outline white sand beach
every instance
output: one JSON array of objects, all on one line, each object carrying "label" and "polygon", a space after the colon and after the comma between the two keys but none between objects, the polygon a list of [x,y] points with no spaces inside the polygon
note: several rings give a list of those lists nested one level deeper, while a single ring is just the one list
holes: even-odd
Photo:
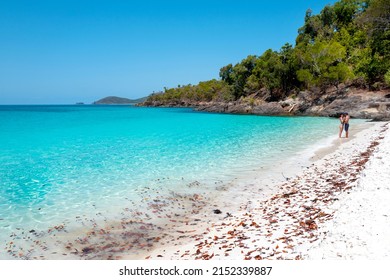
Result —
[{"label": "white sand beach", "polygon": [[334,213],[334,217],[326,223],[326,236],[320,243],[309,250],[304,258],[311,259],[325,259],[329,260],[338,259],[344,259],[351,260],[360,259],[381,260],[390,258],[390,239],[388,238],[390,233],[390,163],[388,159],[390,158],[390,130],[387,130],[384,134],[380,144],[374,152],[363,171],[356,187],[352,188],[350,193],[342,196],[339,201],[333,205]]},{"label": "white sand beach", "polygon": [[256,177],[236,180],[215,184],[215,190],[198,192],[198,181],[187,186],[193,193],[176,193],[169,197],[161,196],[146,201],[144,209],[135,211],[124,208],[121,220],[98,224],[93,218],[79,217],[84,226],[77,231],[68,231],[64,223],[42,231],[31,230],[13,234],[6,246],[9,255],[17,259],[86,259],[217,260],[305,260],[364,259],[382,260],[390,257],[390,206],[388,202],[390,195],[390,164],[387,160],[390,153],[390,136],[389,123],[377,123],[363,123],[352,127],[350,139],[335,137],[334,142],[326,140],[314,151],[311,147],[293,159],[282,159],[285,163],[259,170]]},{"label": "white sand beach", "polygon": [[390,132],[388,123],[373,123],[370,127],[359,132],[350,139],[343,138],[335,140],[337,144],[320,152],[315,156],[313,164],[295,176],[276,186],[274,193],[266,198],[260,195],[252,201],[243,202],[235,212],[230,213],[218,222],[211,224],[199,224],[196,231],[203,233],[191,236],[187,234],[185,241],[159,247],[145,255],[146,259],[216,260],[305,259],[369,259],[382,260],[390,257],[390,205],[387,201],[390,197],[390,164],[387,160],[390,153]]}]

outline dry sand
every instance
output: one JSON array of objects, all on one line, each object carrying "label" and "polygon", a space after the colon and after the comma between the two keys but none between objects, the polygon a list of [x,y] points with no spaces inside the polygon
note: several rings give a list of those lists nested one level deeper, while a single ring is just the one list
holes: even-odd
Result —
[{"label": "dry sand", "polygon": [[343,259],[354,260],[359,259],[382,260],[390,257],[390,186],[390,129],[384,133],[381,143],[374,152],[362,173],[357,185],[347,194],[342,196],[332,207],[335,213],[333,218],[324,227],[327,231],[326,237],[314,247],[307,252],[305,258],[310,259],[325,259],[329,260],[338,259]]}]

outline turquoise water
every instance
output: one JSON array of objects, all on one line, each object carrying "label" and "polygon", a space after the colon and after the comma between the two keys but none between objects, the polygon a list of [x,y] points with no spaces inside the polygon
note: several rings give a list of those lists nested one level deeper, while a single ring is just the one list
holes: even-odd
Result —
[{"label": "turquoise water", "polygon": [[145,189],[152,187],[162,193],[181,190],[187,184],[198,180],[206,190],[217,181],[226,181],[237,175],[297,154],[311,144],[330,135],[337,135],[337,119],[306,117],[269,117],[214,114],[194,112],[190,109],[172,108],[142,108],[127,106],[0,106],[0,240],[5,240],[16,228],[33,229],[43,229],[79,215],[95,215],[96,211],[104,212],[115,218],[115,211],[127,205],[129,200],[136,204],[145,197]]}]

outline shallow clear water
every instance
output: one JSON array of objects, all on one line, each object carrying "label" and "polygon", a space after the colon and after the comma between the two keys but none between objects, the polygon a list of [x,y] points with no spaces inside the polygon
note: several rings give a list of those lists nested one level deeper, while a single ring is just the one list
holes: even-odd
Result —
[{"label": "shallow clear water", "polygon": [[172,108],[141,108],[129,106],[0,106],[0,241],[6,240],[10,233],[17,228],[32,229],[42,229],[73,218],[79,215],[95,215],[96,211],[105,212],[115,217],[115,212],[127,205],[129,200],[137,203],[143,199],[148,188],[153,187],[163,193],[175,190],[181,191],[184,185],[194,181],[202,182],[205,189],[220,180],[228,180],[238,175],[295,155],[310,145],[330,135],[337,135],[337,119],[306,117],[269,117],[214,114],[194,112],[190,109]]}]

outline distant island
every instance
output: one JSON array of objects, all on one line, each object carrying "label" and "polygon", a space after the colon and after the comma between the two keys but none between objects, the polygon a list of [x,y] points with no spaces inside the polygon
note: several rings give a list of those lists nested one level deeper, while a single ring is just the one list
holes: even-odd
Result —
[{"label": "distant island", "polygon": [[104,98],[103,98],[94,102],[93,103],[93,104],[98,105],[120,105],[131,104],[135,104],[143,102],[148,98],[146,97],[145,97],[137,99],[131,99],[120,97],[113,96],[109,96]]}]

